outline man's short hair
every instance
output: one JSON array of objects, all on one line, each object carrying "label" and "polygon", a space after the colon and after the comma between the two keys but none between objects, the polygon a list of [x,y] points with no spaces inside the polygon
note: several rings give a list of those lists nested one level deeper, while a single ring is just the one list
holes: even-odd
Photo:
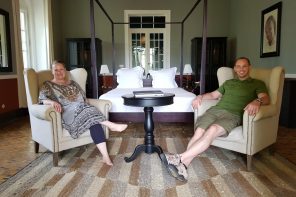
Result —
[{"label": "man's short hair", "polygon": [[[236,64],[236,63],[238,60],[246,60],[248,64],[248,65],[251,65],[251,62],[250,62],[249,58],[246,57],[240,57],[235,60],[235,64]],[[235,65],[234,65],[235,66]]]}]

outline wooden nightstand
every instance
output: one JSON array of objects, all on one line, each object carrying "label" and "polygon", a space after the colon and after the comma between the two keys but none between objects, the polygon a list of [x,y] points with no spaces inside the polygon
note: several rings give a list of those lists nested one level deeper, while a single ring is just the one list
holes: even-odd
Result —
[{"label": "wooden nightstand", "polygon": [[194,85],[194,89],[193,87],[192,91],[195,95],[199,95],[200,93],[200,82],[198,81],[193,83]]},{"label": "wooden nightstand", "polygon": [[99,87],[101,95],[102,94],[103,94],[111,90],[112,88],[113,90],[113,76],[111,75],[99,75],[99,83],[101,86]]},{"label": "wooden nightstand", "polygon": [[[194,84],[194,80],[195,76],[193,75],[183,75],[182,80],[182,87],[186,90],[192,92],[195,87]],[[176,83],[180,86],[181,86],[180,83],[180,75],[176,75],[175,77]]]}]

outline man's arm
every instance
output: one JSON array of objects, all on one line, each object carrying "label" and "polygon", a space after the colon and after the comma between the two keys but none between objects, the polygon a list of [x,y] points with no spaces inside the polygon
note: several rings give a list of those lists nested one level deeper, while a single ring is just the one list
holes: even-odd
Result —
[{"label": "man's arm", "polygon": [[217,90],[214,91],[209,93],[206,93],[202,95],[198,95],[192,102],[192,107],[194,108],[198,108],[201,104],[202,100],[211,100],[220,98],[223,95]]},{"label": "man's arm", "polygon": [[260,93],[256,96],[259,98],[257,98],[248,104],[248,105],[243,109],[247,111],[250,116],[253,116],[257,114],[261,105],[268,105],[270,103],[270,99],[268,94],[266,93]]},{"label": "man's arm", "polygon": [[259,93],[257,96],[259,97],[255,100],[258,102],[260,102],[261,105],[268,105],[270,102],[270,98],[268,94],[266,93]]}]

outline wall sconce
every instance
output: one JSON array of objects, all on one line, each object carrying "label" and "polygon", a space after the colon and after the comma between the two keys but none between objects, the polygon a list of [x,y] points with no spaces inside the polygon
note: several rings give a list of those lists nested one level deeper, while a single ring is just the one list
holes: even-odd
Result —
[{"label": "wall sconce", "polygon": [[189,86],[188,84],[189,82],[189,75],[191,75],[193,73],[192,68],[190,64],[186,64],[184,65],[183,74],[187,75],[186,76],[186,81],[187,79],[186,84],[186,88],[190,87]]}]

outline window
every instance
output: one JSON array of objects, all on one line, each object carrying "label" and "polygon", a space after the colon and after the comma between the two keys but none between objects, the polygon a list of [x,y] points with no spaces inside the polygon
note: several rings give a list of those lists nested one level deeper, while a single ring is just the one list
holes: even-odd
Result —
[{"label": "window", "polygon": [[50,10],[50,1],[48,0],[37,1],[27,0],[19,0],[20,6],[19,12],[20,14],[20,23],[23,59],[24,67],[28,67],[33,68],[36,70],[42,70],[49,69],[52,60],[53,48],[51,47],[52,39],[52,29],[49,22]]},{"label": "window", "polygon": [[27,21],[27,15],[26,11],[22,10],[20,10],[20,22],[21,36],[22,50],[23,60],[24,68],[28,68],[30,64],[29,42],[29,37]]},{"label": "window", "polygon": [[147,73],[150,70],[158,70],[164,68],[169,68],[170,62],[169,63],[170,51],[170,25],[166,24],[165,22],[170,20],[170,11],[160,10],[162,11],[152,10],[125,10],[125,21],[129,21],[129,25],[126,27],[125,32],[126,36],[125,39],[125,43],[126,65],[130,65],[128,67],[140,66],[144,68]]},{"label": "window", "polygon": [[129,19],[130,24],[130,28],[165,28],[165,16],[131,16]]}]

